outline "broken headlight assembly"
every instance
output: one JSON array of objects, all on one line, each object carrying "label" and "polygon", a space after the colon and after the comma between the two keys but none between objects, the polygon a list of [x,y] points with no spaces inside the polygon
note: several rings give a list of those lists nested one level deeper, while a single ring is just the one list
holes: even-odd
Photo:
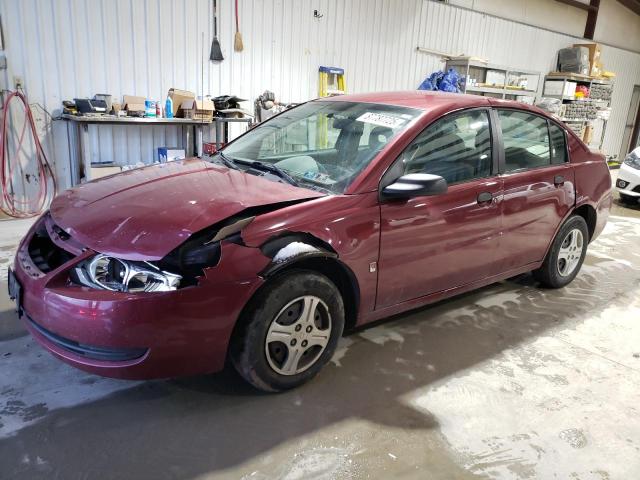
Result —
[{"label": "broken headlight assembly", "polygon": [[236,216],[196,233],[185,242],[171,252],[157,264],[161,269],[178,273],[182,276],[181,287],[196,285],[199,277],[203,276],[205,269],[217,266],[221,257],[221,241],[241,242],[240,231],[253,220],[255,216]]},{"label": "broken headlight assembly", "polygon": [[135,293],[142,292],[163,292],[176,290],[179,286],[182,276],[164,271],[149,262],[136,262],[123,260],[107,255],[99,254],[82,263],[72,270],[72,277],[76,282],[89,287],[114,291]]},{"label": "broken headlight assembly", "polygon": [[198,277],[203,275],[206,268],[216,267],[221,257],[221,240],[239,241],[239,231],[254,219],[250,217],[233,217],[223,223],[197,233],[158,262],[138,261],[130,261],[103,254],[98,254],[81,263],[71,271],[72,280],[76,283],[89,287],[114,291],[137,293],[138,292],[166,292],[198,284]]}]

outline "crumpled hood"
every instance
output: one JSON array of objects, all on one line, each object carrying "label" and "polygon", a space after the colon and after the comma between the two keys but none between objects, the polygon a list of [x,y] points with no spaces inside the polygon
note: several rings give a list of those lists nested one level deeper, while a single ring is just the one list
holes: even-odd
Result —
[{"label": "crumpled hood", "polygon": [[318,192],[272,181],[197,159],[188,159],[128,171],[81,185],[66,191],[54,199],[50,209],[53,220],[77,241],[95,251],[132,260],[159,260],[182,243],[192,234],[251,207],[310,199],[324,196]]}]

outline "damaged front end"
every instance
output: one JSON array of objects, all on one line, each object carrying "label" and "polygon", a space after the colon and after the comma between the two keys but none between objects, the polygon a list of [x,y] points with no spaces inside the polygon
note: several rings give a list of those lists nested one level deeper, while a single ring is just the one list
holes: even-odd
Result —
[{"label": "damaged front end", "polygon": [[265,279],[295,262],[316,258],[336,259],[338,255],[330,246],[310,234],[302,232],[282,232],[259,245],[246,245],[242,237],[242,232],[257,216],[275,211],[300,202],[300,200],[248,208],[235,215],[193,234],[185,241],[159,260],[139,261],[119,258],[113,255],[96,253],[78,264],[70,272],[71,282],[95,289],[132,293],[168,292],[198,285],[205,280],[209,283],[232,282],[258,278]]}]

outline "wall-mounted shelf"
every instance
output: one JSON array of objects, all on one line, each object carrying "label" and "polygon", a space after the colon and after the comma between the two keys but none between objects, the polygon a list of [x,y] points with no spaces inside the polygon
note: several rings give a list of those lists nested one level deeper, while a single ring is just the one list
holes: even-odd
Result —
[{"label": "wall-mounted shelf", "polygon": [[[593,85],[604,86],[610,86],[612,96],[614,81],[595,79],[581,75],[553,73],[545,76],[544,80],[543,97],[556,98],[560,99],[564,105],[569,104],[575,105],[579,104],[592,105],[599,109],[608,109],[611,105],[611,95],[608,99],[590,98],[576,99],[575,96],[567,95],[567,91],[573,91],[575,87],[568,85],[572,88],[567,89],[567,85],[572,82],[578,85],[582,85],[587,87],[591,94]],[[576,124],[582,124],[582,129],[590,124],[593,128],[598,121],[600,131],[596,141],[589,142],[589,146],[601,150],[603,145],[608,120],[601,118],[571,118],[563,117],[561,121]],[[548,82],[553,82],[557,84],[562,82],[561,88],[553,88],[552,91],[557,93],[549,93]]]},{"label": "wall-mounted shelf", "polygon": [[[514,99],[518,97],[525,97],[529,99],[526,103],[534,103],[539,85],[541,73],[536,71],[500,65],[469,59],[451,59],[446,62],[446,69],[452,68],[456,70],[460,76],[466,79],[463,93],[486,95],[504,99]],[[526,88],[520,88],[509,83],[517,79],[526,82]],[[490,81],[494,77],[501,81],[494,83]],[[476,84],[471,84],[470,80],[475,80]]]}]

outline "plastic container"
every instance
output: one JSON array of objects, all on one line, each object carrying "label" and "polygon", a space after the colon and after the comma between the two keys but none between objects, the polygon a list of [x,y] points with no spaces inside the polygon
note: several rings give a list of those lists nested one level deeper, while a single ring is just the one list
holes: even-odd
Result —
[{"label": "plastic container", "polygon": [[152,100],[145,100],[145,117],[154,118],[156,117],[156,104],[157,103]]},{"label": "plastic container", "polygon": [[165,117],[168,118],[173,118],[173,102],[170,96],[167,96],[167,98],[165,104]]}]

